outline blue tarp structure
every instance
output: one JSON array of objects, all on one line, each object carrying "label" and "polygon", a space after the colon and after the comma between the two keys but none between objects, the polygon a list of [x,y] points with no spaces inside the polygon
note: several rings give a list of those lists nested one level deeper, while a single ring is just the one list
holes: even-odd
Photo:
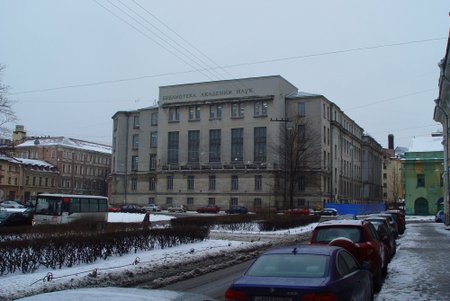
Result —
[{"label": "blue tarp structure", "polygon": [[323,208],[333,208],[337,210],[339,215],[340,214],[354,214],[359,215],[364,214],[377,213],[385,210],[385,204],[383,203],[358,204],[351,204],[329,203],[325,203]]}]

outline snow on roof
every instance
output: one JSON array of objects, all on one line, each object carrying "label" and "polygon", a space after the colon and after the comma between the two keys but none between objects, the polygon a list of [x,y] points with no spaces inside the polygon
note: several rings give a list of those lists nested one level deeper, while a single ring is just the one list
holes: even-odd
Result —
[{"label": "snow on roof", "polygon": [[39,138],[31,139],[24,142],[16,146],[17,147],[54,146],[60,145],[66,147],[92,151],[98,152],[106,154],[112,154],[112,147],[107,145],[100,144],[71,138],[63,137],[41,137]]},{"label": "snow on roof", "polygon": [[443,151],[444,149],[442,142],[444,137],[440,136],[427,136],[425,137],[416,137],[412,138],[410,145],[408,149],[408,152],[430,152]]},{"label": "snow on roof", "polygon": [[314,97],[323,96],[319,94],[315,94],[301,91],[297,91],[288,95],[287,98],[291,98],[306,97]]},{"label": "snow on roof", "polygon": [[45,161],[41,160],[26,159],[15,157],[11,157],[1,154],[0,155],[0,160],[4,160],[13,163],[18,164],[31,165],[36,166],[40,166],[46,168],[51,168],[55,167],[55,166]]}]

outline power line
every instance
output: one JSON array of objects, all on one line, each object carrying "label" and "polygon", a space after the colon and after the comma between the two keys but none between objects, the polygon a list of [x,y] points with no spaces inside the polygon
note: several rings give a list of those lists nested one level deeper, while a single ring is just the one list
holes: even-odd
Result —
[{"label": "power line", "polygon": [[345,110],[345,111],[354,110],[362,108],[366,108],[366,107],[375,105],[381,103],[386,102],[390,102],[390,101],[408,97],[416,95],[421,94],[432,91],[437,91],[437,88],[432,88],[434,89],[428,89],[414,92],[403,95],[398,96],[384,99],[382,100],[371,102],[364,105],[353,107],[350,108]]},{"label": "power line", "polygon": [[383,48],[423,43],[433,42],[448,39],[444,37],[430,39],[418,40],[404,42],[389,44],[385,44],[373,46],[353,48],[349,49],[325,52],[280,58],[243,63],[226,65],[220,67],[216,67],[200,69],[194,69],[182,71],[164,73],[127,78],[112,80],[108,80],[86,83],[75,84],[56,87],[21,91],[8,94],[12,95],[26,94],[33,93],[46,92],[65,89],[85,87],[110,84],[132,81],[150,78],[154,78],[166,76],[171,76],[185,74],[194,73],[208,69],[229,68],[233,68],[253,65],[277,62],[302,59],[323,56],[353,52],[358,52]]}]

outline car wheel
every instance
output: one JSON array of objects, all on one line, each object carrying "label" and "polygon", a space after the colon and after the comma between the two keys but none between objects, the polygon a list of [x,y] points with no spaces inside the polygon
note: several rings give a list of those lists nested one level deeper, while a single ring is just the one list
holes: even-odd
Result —
[{"label": "car wheel", "polygon": [[377,273],[373,275],[373,279],[374,287],[375,292],[379,292],[381,290],[382,284],[382,272],[380,268]]}]

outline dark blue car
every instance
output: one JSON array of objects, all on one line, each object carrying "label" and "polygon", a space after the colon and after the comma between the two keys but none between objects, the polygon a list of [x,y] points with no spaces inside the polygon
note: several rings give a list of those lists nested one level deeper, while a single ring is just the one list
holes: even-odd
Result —
[{"label": "dark blue car", "polygon": [[255,261],[241,277],[234,281],[225,293],[225,300],[270,300],[289,301],[300,300],[304,301],[313,300],[325,300],[329,301],[346,300],[372,300],[373,294],[372,276],[368,270],[360,267],[353,255],[343,248],[331,246],[323,246],[302,245],[302,246],[277,248],[268,251],[259,256]]}]

